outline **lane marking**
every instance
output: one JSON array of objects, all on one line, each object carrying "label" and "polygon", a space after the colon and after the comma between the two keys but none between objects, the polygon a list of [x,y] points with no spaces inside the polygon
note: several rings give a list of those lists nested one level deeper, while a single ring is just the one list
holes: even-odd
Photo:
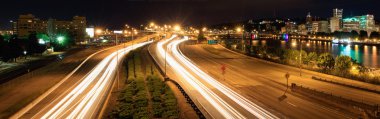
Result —
[{"label": "lane marking", "polygon": [[36,99],[30,103],[25,107],[10,117],[10,119],[17,119],[24,115],[27,112],[35,106],[45,98],[49,95],[60,86],[69,78],[78,70],[91,58],[97,54],[106,50],[108,50],[115,47],[110,47],[96,52],[87,57],[83,62],[79,65],[63,79],[62,80],[47,91]]}]

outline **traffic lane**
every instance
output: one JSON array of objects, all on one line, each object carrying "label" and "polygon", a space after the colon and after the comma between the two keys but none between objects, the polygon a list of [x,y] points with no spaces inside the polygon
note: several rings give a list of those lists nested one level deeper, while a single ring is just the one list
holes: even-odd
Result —
[{"label": "traffic lane", "polygon": [[[201,93],[207,92],[207,90],[205,90],[200,92],[199,90],[199,86],[198,84],[192,84],[187,81],[194,78],[186,77],[184,77],[184,74],[177,71],[179,70],[177,66],[176,68],[178,69],[172,69],[175,67],[171,67],[168,63],[168,76],[179,83],[184,89],[197,106],[203,113],[206,117],[215,118],[226,118],[222,115],[228,114],[226,113],[222,113],[217,110],[220,108],[215,108],[214,109],[215,105],[211,103],[218,103],[218,102],[211,101],[208,99],[206,99],[207,95],[206,96]],[[170,51],[168,54],[167,52],[167,57],[169,60],[172,56]],[[165,62],[161,63],[161,68],[164,68],[164,63]],[[194,74],[189,74],[192,76],[190,77],[195,77]],[[160,55],[160,56],[163,60],[164,58],[165,57]],[[219,109],[224,109],[224,107],[223,107]],[[182,70],[187,70],[185,69],[179,69]],[[154,53],[152,52],[151,52],[152,54]],[[174,73],[169,73],[172,72]],[[198,88],[194,88],[197,87],[198,87]]]},{"label": "traffic lane", "polygon": [[[189,96],[192,100],[202,112],[206,117],[213,118],[224,118],[215,108],[211,108],[214,107],[204,98],[203,97],[199,92],[190,85],[186,85],[188,84],[184,82],[183,76],[179,75],[177,75],[174,69],[168,64],[167,65],[167,75],[173,80],[174,80],[181,85],[181,86]],[[157,43],[153,43],[149,48],[149,51],[152,56],[162,70],[165,70],[165,58],[160,55],[156,49]],[[170,55],[168,52],[167,55],[169,54]],[[214,117],[212,116],[213,114],[214,116]],[[166,49],[166,44],[165,47]],[[207,107],[207,111],[206,109]]]},{"label": "traffic lane", "polygon": [[[289,102],[279,102],[278,99],[285,91],[286,87],[283,86],[264,78],[259,74],[255,74],[255,81],[245,75],[247,74],[251,74],[255,72],[243,72],[239,70],[228,69],[227,74],[225,77],[227,83],[224,83],[238,92],[245,95],[246,97],[250,97],[252,101],[258,101],[266,105],[271,104],[267,107],[273,108],[279,112],[281,112],[289,117],[296,117],[300,118],[309,116],[312,117],[319,117],[323,118],[330,117],[335,117],[335,112],[326,111],[325,109],[321,108],[313,108],[318,106],[305,100],[299,98],[292,95],[288,95],[288,101],[291,100],[298,105],[303,105],[296,108],[293,103]],[[181,50],[202,68],[206,67],[209,74],[213,75],[215,77],[220,77],[217,79],[222,79],[220,67],[222,63],[218,61],[228,61],[233,59],[221,59],[209,58],[214,54],[209,54],[206,52],[202,51],[202,49],[198,48],[181,47]],[[221,62],[227,65],[227,67],[234,66],[226,62]],[[196,56],[196,58],[190,57],[192,56]],[[321,115],[321,113],[325,113],[325,115]],[[234,75],[227,75],[232,74]]]},{"label": "traffic lane", "polygon": [[63,83],[55,90],[51,93],[39,103],[35,106],[22,117],[28,118],[31,117],[41,117],[41,115],[34,115],[37,114],[43,114],[51,109],[54,105],[58,103],[59,99],[60,99],[67,94],[80,83],[85,75],[89,72],[103,59],[110,53],[115,50],[114,49],[110,49],[110,50],[105,51],[98,53],[100,54],[95,55],[80,67],[70,78]]},{"label": "traffic lane", "polygon": [[5,88],[1,88],[1,94],[0,99],[2,100],[0,104],[1,110],[2,114],[0,114],[0,118],[6,116],[7,118],[12,115],[5,115],[6,110],[12,110],[17,111],[23,107],[19,107],[15,108],[15,105],[19,106],[23,106],[27,105],[26,100],[32,100],[38,96],[46,90],[47,90],[58,82],[63,78],[73,69],[82,61],[86,58],[85,56],[93,53],[97,51],[96,49],[90,48],[68,56],[62,60],[47,65],[41,68],[35,70],[10,81],[7,85],[11,84],[13,87]]},{"label": "traffic lane", "polygon": [[[291,74],[290,83],[302,84],[301,85],[326,92],[331,92],[334,94],[358,101],[362,101],[371,104],[378,104],[380,101],[380,95],[373,93],[355,89],[342,86],[323,82],[314,80],[311,79],[311,76],[323,77],[327,75],[310,71],[302,70],[302,77],[299,77],[299,69],[297,68],[287,66],[273,63],[266,61],[259,60],[252,58],[248,58],[245,56],[241,56],[247,58],[235,59],[233,67],[237,65],[240,67],[235,67],[234,70],[243,68],[247,70],[251,70],[263,74],[268,74],[267,76],[273,77],[272,80],[280,82],[284,84],[286,83],[286,80],[280,80],[284,78],[284,74],[288,72]],[[231,54],[236,55],[238,54],[234,52],[231,52],[219,46],[204,46],[207,47],[211,47],[213,48],[218,47],[221,55],[223,56],[227,56]],[[367,85],[372,86],[372,83]],[[256,70],[260,68],[262,70]],[[345,81],[341,79],[340,81]],[[356,80],[352,82],[357,82]],[[318,75],[321,74],[321,76]]]},{"label": "traffic lane", "polygon": [[[191,66],[186,66],[187,70],[192,71],[193,75],[195,75],[199,78],[196,79],[199,81],[210,89],[219,97],[225,102],[226,102],[228,106],[232,107],[234,109],[246,118],[262,118],[266,114],[270,113],[268,114],[277,113],[275,112],[265,112],[269,109],[262,105],[258,106],[254,106],[258,104],[254,103],[253,104],[249,101],[246,101],[237,95],[234,95],[234,92],[229,92],[229,88],[227,87],[219,86],[218,82],[215,82],[216,80],[212,78],[208,79],[207,76],[200,76],[203,74],[197,69],[193,69],[195,70],[190,69]],[[252,106],[245,105],[245,101],[247,103],[251,103]],[[182,61],[182,62],[186,60],[182,59],[177,59],[177,61]],[[255,112],[251,112],[252,110],[257,111]]]},{"label": "traffic lane", "polygon": [[[76,86],[86,74],[90,71],[103,59],[111,53],[119,49],[129,45],[133,44],[132,42],[128,42],[128,43],[113,47],[110,49],[101,52],[95,55],[82,65],[79,70],[72,75],[69,80],[67,80],[55,90],[35,106],[24,115],[26,117],[33,117],[34,114],[36,114],[47,105],[52,106],[56,103],[50,103],[55,100],[61,95],[63,96],[66,92],[66,94]],[[146,40],[145,36],[144,38],[134,41],[136,43],[141,42]],[[41,112],[45,112],[49,110],[49,108],[46,108]],[[36,115],[38,116],[36,117],[40,116],[42,115]]]},{"label": "traffic lane", "polygon": [[215,88],[214,92],[212,92],[216,94],[220,97],[222,97],[223,101],[227,102],[227,107],[230,107],[240,113],[240,115],[244,115],[245,117],[252,118],[254,117],[259,118],[278,118],[277,116],[273,115],[273,112],[268,112],[267,109],[263,109],[266,108],[261,105],[260,107],[256,104],[249,101],[240,95],[230,89],[217,81],[211,77],[207,73],[202,71],[196,66],[189,61],[188,60],[182,53],[178,52],[180,48],[173,50],[174,54],[178,57],[178,61],[180,61],[184,64],[186,64],[186,67],[200,77],[197,79],[200,80],[204,84],[208,85],[208,87],[212,89]]}]

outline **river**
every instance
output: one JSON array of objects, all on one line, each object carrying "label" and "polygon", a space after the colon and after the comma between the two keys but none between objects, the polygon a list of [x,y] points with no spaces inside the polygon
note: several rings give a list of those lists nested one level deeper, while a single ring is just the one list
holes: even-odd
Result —
[{"label": "river", "polygon": [[380,68],[380,60],[378,56],[379,56],[380,52],[379,46],[363,45],[357,44],[353,45],[347,44],[335,44],[329,41],[318,41],[308,40],[290,39],[286,41],[282,40],[274,39],[263,39],[259,40],[253,40],[253,42],[252,42],[254,46],[264,46],[276,48],[291,49],[295,49],[299,50],[300,48],[300,41],[302,41],[302,49],[308,52],[317,52],[318,54],[328,52],[332,54],[334,56],[345,55],[349,56],[365,66],[373,68]]}]

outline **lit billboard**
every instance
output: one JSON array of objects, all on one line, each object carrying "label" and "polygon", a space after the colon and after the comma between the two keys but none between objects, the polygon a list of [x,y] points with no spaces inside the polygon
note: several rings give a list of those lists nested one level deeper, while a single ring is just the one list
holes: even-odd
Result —
[{"label": "lit billboard", "polygon": [[95,33],[95,29],[93,28],[86,28],[86,32],[89,37],[92,38],[94,37]]}]

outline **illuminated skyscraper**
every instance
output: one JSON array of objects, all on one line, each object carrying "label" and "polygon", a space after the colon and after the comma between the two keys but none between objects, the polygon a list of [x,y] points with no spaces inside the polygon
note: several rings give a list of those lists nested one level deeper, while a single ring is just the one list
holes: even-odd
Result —
[{"label": "illuminated skyscraper", "polygon": [[341,9],[335,8],[337,9],[333,9],[333,17],[330,18],[330,31],[333,32],[337,31],[341,31],[343,27],[343,9]]},{"label": "illuminated skyscraper", "polygon": [[374,16],[372,15],[363,15],[361,16],[357,16],[349,18],[346,18],[342,21],[344,22],[344,26],[343,28],[344,30],[349,32],[353,30],[357,31],[362,30],[369,32],[376,31],[377,31],[377,29],[375,23]]},{"label": "illuminated skyscraper", "polygon": [[339,28],[340,30],[343,26],[343,9],[341,9],[335,8],[337,9],[333,9],[333,17],[334,17],[339,19]]},{"label": "illuminated skyscraper", "polygon": [[313,19],[310,13],[310,11],[306,17],[306,26],[307,32],[310,32],[308,33],[312,32],[313,28],[312,30],[313,23]]}]

